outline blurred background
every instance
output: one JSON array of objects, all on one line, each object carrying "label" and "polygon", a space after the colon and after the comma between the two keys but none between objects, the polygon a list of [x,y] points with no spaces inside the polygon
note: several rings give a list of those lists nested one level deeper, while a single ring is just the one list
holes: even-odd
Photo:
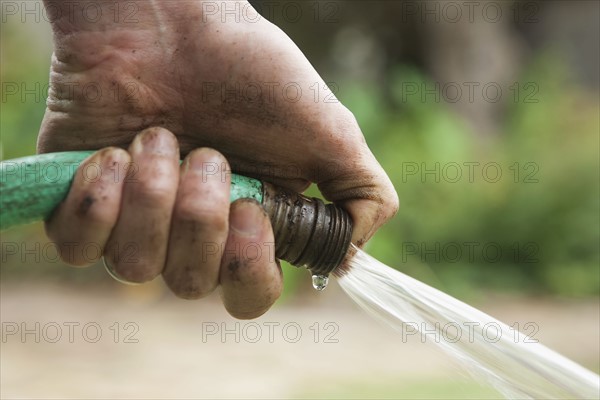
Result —
[{"label": "blurred background", "polygon": [[[251,1],[261,14],[279,26],[297,43],[340,100],[356,115],[370,147],[395,184],[401,203],[400,213],[367,245],[367,251],[381,261],[498,317],[509,325],[534,323],[538,328],[535,338],[593,370],[599,371],[600,205],[599,170],[600,9],[597,1],[301,1]],[[139,287],[122,287],[109,279],[100,264],[84,270],[71,269],[58,261],[39,224],[2,232],[1,281],[2,342],[0,387],[3,398],[46,397],[196,398],[200,397],[439,398],[498,398],[498,394],[463,375],[446,356],[416,337],[405,340],[360,312],[335,284],[320,294],[312,289],[308,272],[284,265],[285,293],[274,309],[256,322],[266,335],[268,324],[299,324],[303,338],[295,343],[284,334],[250,344],[243,332],[257,326],[237,323],[226,315],[216,294],[202,303],[176,300],[159,281]],[[40,2],[2,2],[0,152],[3,160],[34,154],[37,133],[44,111],[52,39]],[[98,323],[104,336],[96,342],[83,335],[66,340],[67,322]],[[54,322],[62,326],[63,336],[56,344],[46,339],[43,327]],[[41,338],[8,334],[16,326],[33,330],[39,322]],[[243,337],[206,335],[215,325],[220,328],[237,329]],[[125,342],[122,336],[134,331],[138,343]],[[323,340],[335,330],[336,343]],[[15,15],[7,3],[20,7]]]}]

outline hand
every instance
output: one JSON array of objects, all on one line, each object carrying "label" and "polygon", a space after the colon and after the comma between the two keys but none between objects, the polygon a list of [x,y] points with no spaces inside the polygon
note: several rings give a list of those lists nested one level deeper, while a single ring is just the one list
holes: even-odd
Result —
[{"label": "hand", "polygon": [[[124,164],[131,160],[138,169],[136,184],[116,180],[91,184],[79,173],[66,200],[47,224],[48,236],[60,244],[92,240],[99,244],[115,271],[127,280],[139,282],[149,281],[161,273],[172,290],[183,298],[199,298],[211,292],[221,282],[225,307],[235,317],[250,318],[263,314],[278,297],[281,289],[281,276],[274,260],[249,260],[226,251],[242,241],[273,242],[271,229],[259,205],[241,201],[228,208],[229,181],[200,179],[189,167],[197,163],[212,163],[301,192],[315,181],[325,197],[347,209],[354,221],[353,242],[361,246],[397,211],[398,201],[393,186],[367,146],[355,118],[340,102],[326,102],[324,89],[315,100],[314,84],[324,88],[325,84],[293,42],[275,26],[261,18],[222,18],[222,13],[207,12],[206,4],[220,5],[214,2],[137,2],[136,23],[114,22],[114,11],[105,10],[100,21],[90,22],[61,0],[46,0],[46,7],[64,7],[65,13],[53,22],[55,49],[52,61],[49,99],[38,142],[39,152],[103,148],[109,146],[128,148],[128,152],[114,148],[102,150],[87,161],[110,167],[111,163]],[[122,265],[111,250],[120,243],[135,240],[143,257],[133,265]],[[214,257],[208,259],[202,248],[206,243],[224,243]],[[79,265],[85,261],[65,254],[66,262]],[[177,162],[180,155],[188,155],[180,169]],[[239,3],[247,13],[252,10],[244,0]],[[87,6],[82,0],[74,8]],[[115,7],[113,1],[102,7]]]}]

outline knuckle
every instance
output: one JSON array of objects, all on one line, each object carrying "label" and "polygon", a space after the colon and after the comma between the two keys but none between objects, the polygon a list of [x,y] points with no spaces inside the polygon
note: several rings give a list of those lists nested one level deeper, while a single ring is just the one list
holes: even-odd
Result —
[{"label": "knuckle", "polygon": [[81,249],[78,245],[72,246],[75,243],[69,243],[64,242],[56,244],[58,245],[60,259],[67,264],[71,266],[78,267],[84,267],[92,263],[90,262],[96,260],[87,260],[81,257],[76,256],[81,253]]},{"label": "knuckle", "polygon": [[116,242],[111,242],[105,247],[104,255],[107,265],[109,265],[111,270],[116,276],[125,281],[133,283],[143,283],[151,281],[159,275],[162,270],[163,265],[154,259],[148,259],[148,257],[143,257],[137,246],[121,246]]},{"label": "knuckle", "polygon": [[357,119],[353,112],[344,106],[341,106],[341,108],[337,118],[335,122],[336,122],[335,131],[343,133],[344,138],[349,136],[352,137],[362,137],[362,133],[359,126]]},{"label": "knuckle", "polygon": [[183,263],[173,260],[169,260],[162,273],[163,279],[168,287],[177,297],[188,300],[193,300],[205,297],[212,293],[217,287],[219,282],[218,269],[209,264],[203,263],[198,264],[187,261]]},{"label": "knuckle", "polygon": [[179,298],[186,300],[195,300],[203,298],[209,295],[216,289],[217,285],[216,283],[208,285],[209,284],[201,285],[196,283],[188,282],[176,287],[168,285],[172,292]]},{"label": "knuckle", "polygon": [[175,191],[172,183],[165,179],[143,179],[135,182],[133,186],[134,197],[136,201],[139,201],[142,205],[158,206],[171,204],[175,194]]},{"label": "knuckle", "polygon": [[400,203],[398,195],[392,187],[389,193],[384,198],[384,207],[387,212],[388,218],[390,218],[397,214],[400,206]]},{"label": "knuckle", "polygon": [[198,199],[191,196],[184,196],[178,202],[174,211],[174,219],[186,223],[190,223],[207,227],[214,231],[221,232],[226,231],[228,224],[228,209],[221,207],[217,204],[210,204],[213,202],[205,201],[199,201]]},{"label": "knuckle", "polygon": [[162,267],[156,259],[149,256],[147,250],[131,236],[127,236],[127,241],[114,237],[109,240],[104,248],[104,260],[107,267],[115,276],[124,281],[134,283],[142,283],[147,282],[153,279],[159,274]]},{"label": "knuckle", "polygon": [[385,222],[397,214],[400,206],[400,203],[397,191],[395,189],[393,184],[387,175],[381,170],[378,181],[378,190],[379,194],[376,198],[380,199],[379,204],[380,202],[379,208],[380,216]]},{"label": "knuckle", "polygon": [[68,265],[77,267],[82,266],[82,265],[78,263],[74,256],[73,256],[69,250],[68,252],[62,244],[58,244],[59,254],[61,261],[62,261]]},{"label": "knuckle", "polygon": [[145,283],[151,281],[157,277],[160,272],[149,263],[140,262],[135,264],[112,262],[111,260],[111,266],[115,274],[120,278],[128,282],[135,283]]},{"label": "knuckle", "polygon": [[194,287],[183,287],[175,290],[171,289],[171,290],[175,295],[177,297],[184,300],[196,300],[200,299],[204,296],[193,288]]}]

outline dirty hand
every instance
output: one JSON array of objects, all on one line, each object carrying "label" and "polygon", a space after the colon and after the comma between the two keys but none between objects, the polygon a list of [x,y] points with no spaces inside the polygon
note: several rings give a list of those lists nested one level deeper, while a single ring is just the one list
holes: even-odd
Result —
[{"label": "dirty hand", "polygon": [[[142,283],[162,274],[169,287],[181,298],[199,298],[211,293],[220,282],[225,307],[236,318],[252,318],[261,315],[277,300],[282,288],[280,270],[272,252],[273,235],[267,218],[257,202],[239,201],[229,206],[229,169],[301,192],[314,181],[325,197],[347,209],[354,221],[353,242],[360,246],[397,211],[398,200],[392,184],[368,148],[353,115],[330,94],[324,82],[296,46],[281,30],[256,14],[247,2],[173,1],[117,1],[103,2],[44,0],[53,25],[55,48],[52,60],[48,102],[38,141],[39,153],[101,148],[80,167],[68,196],[46,224],[49,237],[60,245],[66,263],[84,266],[98,260],[82,257],[78,249],[91,241],[103,249],[106,262],[123,280]],[[104,172],[99,179],[86,179],[85,166],[94,163]],[[262,246],[262,258],[240,251],[248,242]],[[118,251],[133,241],[137,253],[133,263]],[[129,163],[135,179],[113,179]],[[236,18],[218,7],[233,8],[236,3],[244,17]],[[89,3],[94,3],[95,12],[92,18]],[[181,166],[177,163],[180,156],[187,156]]]}]

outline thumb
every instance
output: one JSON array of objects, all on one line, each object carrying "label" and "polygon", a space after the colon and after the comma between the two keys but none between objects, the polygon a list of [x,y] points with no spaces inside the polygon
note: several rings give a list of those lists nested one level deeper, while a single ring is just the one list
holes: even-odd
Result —
[{"label": "thumb", "polygon": [[356,148],[351,147],[336,153],[336,168],[328,168],[323,180],[317,183],[321,192],[327,200],[334,202],[348,211],[353,220],[353,229],[352,242],[359,247],[363,246],[374,234],[378,229],[395,215],[399,207],[399,199],[392,183],[365,143],[362,140]]}]

